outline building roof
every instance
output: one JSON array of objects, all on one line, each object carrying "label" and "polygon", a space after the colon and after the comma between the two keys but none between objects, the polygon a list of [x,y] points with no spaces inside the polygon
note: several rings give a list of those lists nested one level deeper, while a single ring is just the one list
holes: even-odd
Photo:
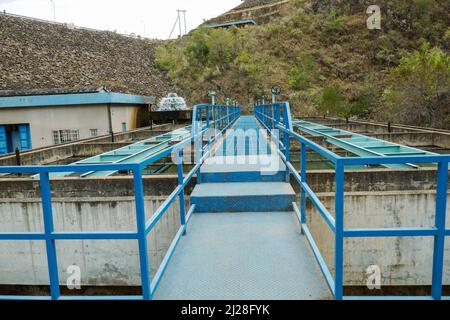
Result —
[{"label": "building roof", "polygon": [[0,91],[0,108],[11,108],[34,107],[56,106],[77,105],[106,104],[120,104],[147,105],[156,103],[156,98],[152,96],[145,96],[121,93],[113,92],[109,92],[105,87],[76,87],[73,88],[36,89],[15,91],[10,90]]},{"label": "building roof", "polygon": [[0,97],[22,96],[41,95],[68,94],[81,93],[91,93],[106,92],[110,91],[103,86],[77,86],[75,87],[51,88],[29,89],[7,90],[0,90]]},{"label": "building roof", "polygon": [[215,24],[207,25],[207,27],[212,28],[220,28],[236,26],[249,25],[255,25],[257,24],[255,20],[241,20],[239,21],[233,21],[219,24]]}]

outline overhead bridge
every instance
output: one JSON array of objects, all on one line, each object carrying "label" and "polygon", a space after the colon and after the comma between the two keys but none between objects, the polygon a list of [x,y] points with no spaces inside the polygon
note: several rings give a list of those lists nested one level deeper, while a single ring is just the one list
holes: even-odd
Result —
[{"label": "overhead bridge", "polygon": [[[240,115],[240,108],[235,106],[195,105],[192,125],[167,135],[154,138],[66,166],[40,166],[0,167],[0,173],[34,173],[39,180],[45,229],[40,233],[0,233],[0,241],[40,240],[45,241],[51,293],[49,297],[2,296],[1,299],[98,299],[102,298],[139,299],[329,299],[362,298],[344,295],[344,238],[402,237],[434,237],[431,296],[414,298],[442,299],[443,268],[445,239],[450,233],[445,223],[449,156],[433,154],[395,145],[389,143],[291,118],[289,103],[276,103],[267,105],[256,106],[253,115]],[[365,167],[377,165],[400,168],[412,168],[421,163],[433,163],[437,164],[435,221],[433,227],[383,228],[349,228],[344,225],[344,185],[345,169],[356,166]],[[112,175],[121,171],[129,172],[133,177],[135,198],[136,230],[131,232],[55,232],[54,227],[50,178],[63,175],[96,176]],[[142,293],[138,296],[81,297],[61,295],[56,240],[83,240],[135,240],[138,244]],[[146,219],[144,202],[143,169],[168,155],[174,155],[178,171],[178,185],[150,218]],[[180,226],[157,271],[151,277],[147,237],[178,198]],[[316,153],[332,163],[334,171],[334,207],[331,213],[308,184],[306,172],[306,151]],[[307,198],[316,209],[317,214],[334,236],[333,269],[326,262],[310,230],[311,222],[306,219]],[[306,135],[323,136],[327,141],[351,152],[352,156],[340,156],[310,140]],[[294,141],[300,145],[300,170],[293,167],[291,156],[291,145]],[[195,162],[188,172],[183,173],[186,151],[195,153]],[[187,203],[185,191],[188,184],[195,175],[196,183]],[[295,185],[300,186],[300,193],[295,193]]]}]

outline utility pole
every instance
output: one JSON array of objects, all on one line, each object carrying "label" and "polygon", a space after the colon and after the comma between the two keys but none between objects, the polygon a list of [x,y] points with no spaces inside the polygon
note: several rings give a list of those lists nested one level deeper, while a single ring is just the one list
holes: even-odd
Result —
[{"label": "utility pole", "polygon": [[180,12],[182,10],[177,10],[178,14],[179,34],[180,39],[182,35],[181,23],[181,19]]},{"label": "utility pole", "polygon": [[[186,10],[181,10],[179,9],[177,10],[178,16],[179,32],[181,38],[184,34],[188,33],[187,32],[186,21]],[[184,24],[184,32],[183,34],[182,28],[181,13],[183,14]]]},{"label": "utility pole", "polygon": [[[179,37],[181,37],[185,34],[187,34],[187,33],[186,12],[188,11],[184,10],[177,9],[177,18],[171,32],[169,36],[169,40],[171,38],[174,31],[178,23],[179,33]],[[183,32],[182,23],[182,19],[184,19],[184,34]],[[180,15],[183,14],[183,17]]]},{"label": "utility pole", "polygon": [[143,25],[143,37],[146,37],[146,26],[145,21],[140,20],[142,21],[139,22]]},{"label": "utility pole", "polygon": [[54,22],[56,22],[56,15],[55,4],[55,0],[50,0],[52,4],[53,8],[53,12]]},{"label": "utility pole", "polygon": [[187,30],[186,15],[186,10],[183,11],[184,23],[184,29],[185,27],[184,33],[187,34]]}]

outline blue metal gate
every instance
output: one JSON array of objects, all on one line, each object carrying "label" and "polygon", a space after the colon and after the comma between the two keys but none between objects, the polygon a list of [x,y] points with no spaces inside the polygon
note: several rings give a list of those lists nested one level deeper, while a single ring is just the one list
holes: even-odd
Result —
[{"label": "blue metal gate", "polygon": [[31,139],[30,128],[29,124],[19,124],[18,127],[19,131],[20,143],[20,150],[30,150],[32,146],[31,143]]},{"label": "blue metal gate", "polygon": [[8,151],[7,139],[6,132],[6,126],[2,125],[0,125],[0,154],[6,154]]}]

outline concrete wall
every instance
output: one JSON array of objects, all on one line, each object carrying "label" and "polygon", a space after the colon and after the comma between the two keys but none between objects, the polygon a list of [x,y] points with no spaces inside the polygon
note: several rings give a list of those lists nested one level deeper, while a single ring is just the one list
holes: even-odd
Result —
[{"label": "concrete wall", "polygon": [[[433,237],[393,237],[391,238],[349,238],[345,240],[344,249],[344,283],[348,285],[365,286],[367,280],[366,269],[371,265],[377,265],[381,268],[382,286],[410,286],[431,285],[433,253]],[[407,227],[432,227],[434,223],[435,199],[435,191],[386,191],[384,192],[346,192],[345,197],[345,228],[384,228]],[[308,200],[307,213],[307,220],[312,234],[330,270],[334,274],[334,235],[330,230],[312,204]],[[450,239],[447,239],[445,251],[444,274],[444,285],[450,285]],[[322,193],[318,196],[334,217],[334,193]],[[449,214],[450,210],[450,201],[447,202],[447,228],[450,228]],[[450,200],[450,192],[447,198]]]},{"label": "concrete wall", "polygon": [[[140,286],[140,273],[137,240],[99,240],[63,241],[57,241],[57,249],[59,273],[61,284],[65,284],[68,276],[66,272],[68,266],[75,264],[81,268],[82,285]],[[136,223],[133,197],[119,197],[115,198],[66,199],[56,198],[53,203],[55,231],[65,232],[96,231],[136,231]],[[14,284],[37,285],[45,285],[49,283],[45,250],[45,241],[0,241],[0,281],[2,285]],[[0,232],[42,232],[43,224],[40,201],[36,199],[10,200],[3,198],[0,202]],[[148,237],[148,250],[151,275],[154,275],[180,225],[179,204],[177,200],[158,223]],[[145,197],[146,219],[150,217],[162,203],[166,197],[152,197]]]},{"label": "concrete wall", "polygon": [[[52,130],[79,129],[79,139],[85,139],[90,137],[90,129],[97,129],[99,136],[104,135],[109,133],[109,118],[106,104],[104,105],[65,106],[26,108],[2,108],[0,111],[0,124],[17,124],[28,123],[30,126],[32,145],[33,148],[37,148],[54,145]],[[137,128],[137,115],[139,106],[116,105],[111,107],[112,125],[114,132],[122,132],[122,122],[126,122],[127,130],[131,130]]]},{"label": "concrete wall", "polygon": [[[375,169],[362,171],[353,170],[346,172],[345,197],[345,227],[428,227],[433,225],[435,202],[435,169],[415,170],[401,170]],[[135,225],[133,195],[133,183],[131,177],[111,177],[86,179],[72,178],[52,180],[52,195],[54,199],[55,224],[58,231],[96,231],[133,230]],[[383,285],[429,285],[431,273],[432,238],[394,238],[378,239],[347,239],[345,246],[345,284],[350,285],[365,285],[365,272],[368,265],[377,264],[382,268]],[[136,242],[128,241],[58,241],[58,251],[62,282],[68,275],[61,273],[70,264],[76,264],[82,267],[84,284],[101,285],[139,285],[139,273]],[[31,231],[42,230],[42,221],[39,200],[39,182],[22,178],[18,179],[0,179],[0,232],[11,231]],[[43,244],[36,241],[0,242],[0,284],[46,284],[46,261]],[[156,233],[149,238],[150,263],[154,272],[165,252],[179,224],[178,204],[174,204],[169,213],[158,225]],[[145,176],[144,183],[146,210],[148,216],[173,190],[177,183],[176,176]],[[334,241],[331,232],[309,202],[307,216],[314,237],[329,266],[333,270]],[[334,171],[308,171],[308,182],[333,215],[334,209]],[[444,276],[445,284],[450,285],[450,243],[447,239]],[[192,181],[185,194],[189,195],[196,181]],[[450,198],[447,204],[447,212],[450,212]],[[446,226],[450,227],[450,217]]]}]

